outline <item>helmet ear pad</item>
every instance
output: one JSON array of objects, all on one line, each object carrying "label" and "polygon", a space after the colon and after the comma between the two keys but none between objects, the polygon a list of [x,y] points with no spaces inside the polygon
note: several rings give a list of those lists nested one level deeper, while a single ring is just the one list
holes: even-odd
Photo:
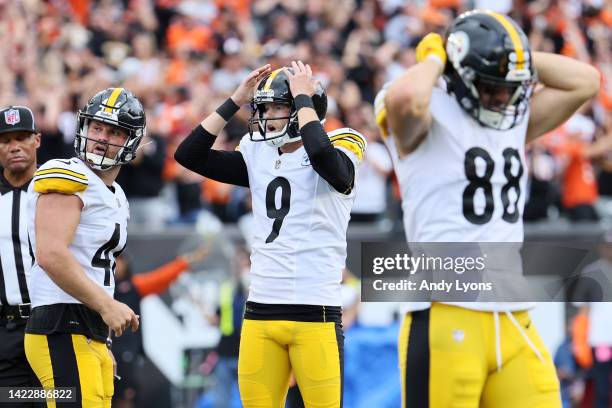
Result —
[{"label": "helmet ear pad", "polygon": [[318,84],[315,94],[312,95],[311,99],[312,99],[315,110],[320,121],[324,120],[327,112],[328,104],[327,95],[322,85]]},{"label": "helmet ear pad", "polygon": [[146,128],[142,129],[136,129],[134,137],[128,137],[124,146],[117,154],[118,160],[124,164],[129,162],[134,159],[135,159],[137,151],[143,138],[146,133]]},{"label": "helmet ear pad", "polygon": [[460,106],[467,112],[471,114],[476,110],[479,103],[479,101],[470,90],[459,74],[452,67],[445,76],[447,83],[447,88],[449,92],[454,94]]}]

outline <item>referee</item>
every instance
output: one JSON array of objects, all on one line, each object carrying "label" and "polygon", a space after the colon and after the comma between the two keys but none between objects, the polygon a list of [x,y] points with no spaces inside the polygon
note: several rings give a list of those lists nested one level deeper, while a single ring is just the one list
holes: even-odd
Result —
[{"label": "referee", "polygon": [[[0,109],[0,387],[31,387],[39,384],[27,361],[24,349],[24,331],[26,322],[30,312],[30,300],[27,281],[34,258],[27,230],[26,201],[26,190],[37,168],[36,153],[41,141],[41,135],[36,129],[32,110],[23,106],[10,106]],[[3,407],[28,407],[27,403],[22,402],[14,405],[0,404]]]}]

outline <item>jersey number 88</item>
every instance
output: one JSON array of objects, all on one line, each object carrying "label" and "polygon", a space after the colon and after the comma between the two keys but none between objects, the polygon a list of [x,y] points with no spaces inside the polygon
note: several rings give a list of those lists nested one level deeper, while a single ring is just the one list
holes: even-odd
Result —
[{"label": "jersey number 88", "polygon": [[[494,210],[493,186],[491,180],[494,171],[495,163],[488,152],[482,148],[478,147],[473,147],[466,152],[464,163],[465,174],[469,182],[463,193],[463,215],[469,222],[479,225],[486,224],[491,220]],[[509,223],[516,223],[520,217],[518,206],[518,202],[521,194],[520,181],[524,171],[522,162],[518,150],[513,148],[507,148],[503,150],[504,164],[504,174],[507,181],[503,186],[501,190],[501,198],[503,209],[502,219]],[[485,198],[485,206],[484,210],[481,214],[477,214],[474,208],[474,197],[478,190],[482,190]],[[485,162],[485,170],[482,176],[478,175],[476,169],[476,159],[479,158]],[[518,170],[515,175],[512,172],[512,161],[513,157],[518,163]],[[510,192],[513,188],[516,193],[514,202],[510,202]]]}]

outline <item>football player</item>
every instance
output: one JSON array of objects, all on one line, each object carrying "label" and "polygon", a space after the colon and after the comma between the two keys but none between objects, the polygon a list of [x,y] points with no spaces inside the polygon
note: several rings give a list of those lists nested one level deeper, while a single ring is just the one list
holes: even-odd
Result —
[{"label": "football player", "polygon": [[[523,242],[522,216],[527,178],[524,144],[561,124],[599,89],[599,74],[593,67],[563,56],[531,51],[526,35],[512,19],[494,12],[472,11],[459,16],[448,29],[445,38],[433,33],[424,37],[416,49],[417,63],[380,91],[375,102],[377,121],[392,155],[403,198],[404,225],[408,242]],[[524,407],[560,407],[559,386],[552,360],[528,315],[529,303],[425,303],[409,303],[399,336],[399,349],[403,407],[436,408],[460,406],[505,408]],[[541,86],[532,96],[536,74]]]},{"label": "football player", "polygon": [[[313,77],[310,67],[299,61],[273,72],[268,64],[252,72],[225,103],[201,122],[178,148],[175,157],[180,164],[209,178],[251,188],[255,227],[251,258],[251,282],[241,335],[238,369],[238,378],[242,402],[245,407],[284,407],[292,367],[307,407],[340,407],[342,403],[343,342],[340,283],[346,256],[346,231],[354,195],[355,171],[362,159],[366,146],[364,137],[352,129],[345,128],[326,133],[322,126],[327,106],[326,93]],[[249,101],[253,109],[248,131],[234,152],[210,150],[215,138],[238,108]]]},{"label": "football player", "polygon": [[[38,169],[29,188],[29,227],[36,260],[31,272],[31,293],[32,311],[26,327],[25,346],[27,358],[44,388],[75,387],[76,406],[89,407],[110,407],[113,393],[114,360],[110,351],[109,329],[119,336],[129,327],[136,331],[140,320],[129,307],[113,299],[115,258],[123,249],[127,238],[126,229],[129,216],[128,202],[120,186],[114,181],[122,165],[134,159],[139,144],[145,133],[145,113],[141,104],[133,94],[124,88],[109,88],[96,94],[77,115],[77,132],[74,144],[77,157],[66,160],[50,160]],[[47,400],[48,407],[55,407],[55,401]]]}]

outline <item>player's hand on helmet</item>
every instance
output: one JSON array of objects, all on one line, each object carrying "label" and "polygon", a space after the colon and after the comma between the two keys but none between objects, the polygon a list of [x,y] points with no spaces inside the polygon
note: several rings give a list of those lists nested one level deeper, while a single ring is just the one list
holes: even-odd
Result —
[{"label": "player's hand on helmet", "polygon": [[431,59],[438,63],[441,69],[440,72],[442,72],[446,64],[447,56],[442,38],[438,33],[429,33],[419,42],[416,48],[416,58],[417,62],[422,62],[428,59]]},{"label": "player's hand on helmet", "polygon": [[133,332],[134,331],[138,330],[139,324],[139,318],[130,307],[123,303],[117,301],[113,299],[106,304],[104,308],[100,312],[101,316],[104,321],[115,334],[116,337],[121,336],[130,326]]},{"label": "player's hand on helmet", "polygon": [[301,61],[292,61],[291,66],[293,73],[286,69],[285,70],[286,74],[289,79],[289,84],[292,96],[294,97],[301,94],[305,94],[311,96],[315,94],[319,81],[314,78],[312,72],[311,67],[307,64],[305,64]]},{"label": "player's hand on helmet", "polygon": [[254,92],[259,82],[267,75],[271,72],[271,66],[269,63],[250,72],[244,80],[241,83],[235,91],[231,96],[231,99],[239,106],[243,105],[250,102],[253,97]]}]

